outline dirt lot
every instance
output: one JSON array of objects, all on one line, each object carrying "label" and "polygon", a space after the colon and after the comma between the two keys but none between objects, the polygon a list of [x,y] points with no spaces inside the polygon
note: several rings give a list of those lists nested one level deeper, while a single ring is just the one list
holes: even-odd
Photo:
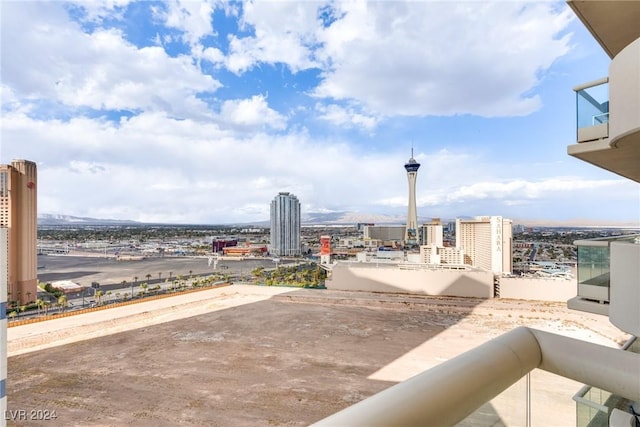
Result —
[{"label": "dirt lot", "polygon": [[[124,329],[139,328],[117,333],[106,322],[100,333],[109,335],[9,357],[7,382],[8,410],[54,410],[58,418],[48,421],[8,421],[9,425],[83,426],[122,425],[147,426],[288,426],[307,425],[520,324],[577,335],[590,340],[612,344],[626,338],[602,317],[569,311],[560,304],[496,300],[454,299],[308,290],[286,291],[235,285],[226,289],[197,293],[202,302],[191,302],[206,311],[202,314],[194,308],[173,317],[161,312],[158,324],[135,322]],[[41,333],[55,329],[54,323],[45,322],[36,329]],[[18,330],[35,324],[10,329],[9,340],[17,340]],[[153,310],[140,304],[143,314],[153,317]],[[570,383],[569,396],[575,392],[580,385]],[[553,388],[546,378],[542,388]],[[260,291],[264,297],[248,298]],[[207,308],[206,304],[215,304],[219,309]],[[235,300],[234,304],[225,305],[225,300]]]}]

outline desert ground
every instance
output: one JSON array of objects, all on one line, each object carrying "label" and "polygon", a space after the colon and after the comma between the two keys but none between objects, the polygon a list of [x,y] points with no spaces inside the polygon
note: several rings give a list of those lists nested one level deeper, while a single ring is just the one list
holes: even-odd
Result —
[{"label": "desert ground", "polygon": [[[8,410],[55,411],[55,420],[8,420],[8,425],[86,426],[303,426],[318,420],[518,326],[525,325],[612,346],[620,345],[628,337],[601,316],[571,311],[559,303],[418,296],[236,285],[11,328],[8,332]],[[531,376],[533,425],[556,426],[575,425],[575,404],[570,398],[582,385],[536,369]],[[517,408],[516,422],[488,406],[482,424],[470,420],[464,425],[524,425],[523,408]],[[525,401],[524,390],[515,388],[516,400]]]}]

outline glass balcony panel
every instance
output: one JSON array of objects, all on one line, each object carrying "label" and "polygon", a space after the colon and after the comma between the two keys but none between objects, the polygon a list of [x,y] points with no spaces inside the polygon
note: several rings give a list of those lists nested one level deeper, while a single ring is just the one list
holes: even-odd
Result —
[{"label": "glass balcony panel", "polygon": [[609,99],[608,82],[581,89],[576,91],[577,121],[577,128],[578,142],[584,142],[608,137],[609,107]]},{"label": "glass balcony panel", "polygon": [[609,287],[610,264],[609,257],[609,247],[604,247],[578,246],[577,253],[578,251],[577,271],[579,284],[583,284],[595,286],[602,286]]},{"label": "glass balcony panel", "polygon": [[593,87],[582,89],[576,92],[577,100],[577,106],[578,128],[593,126],[601,124],[608,123],[609,111],[609,102],[608,83],[604,83]]},{"label": "glass balcony panel", "polygon": [[522,426],[529,425],[528,419],[530,419],[530,406],[529,402],[530,390],[530,374],[529,373],[493,399],[482,406],[464,420],[457,424],[457,427],[486,427]]},{"label": "glass balcony panel", "polygon": [[609,414],[611,409],[607,405],[613,395],[605,390],[591,387],[585,387],[581,392],[574,397],[576,404],[576,427],[608,427]]}]

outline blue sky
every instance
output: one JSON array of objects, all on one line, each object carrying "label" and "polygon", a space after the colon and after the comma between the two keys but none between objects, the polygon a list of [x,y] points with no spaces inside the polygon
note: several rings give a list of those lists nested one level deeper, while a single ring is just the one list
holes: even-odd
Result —
[{"label": "blue sky", "polygon": [[417,183],[418,214],[422,218],[486,215],[501,215],[523,223],[539,221],[616,224],[640,222],[640,191],[637,184],[568,156],[565,148],[575,140],[575,97],[572,86],[606,76],[609,60],[564,2],[351,1],[347,2],[277,1],[251,2],[106,0],[69,2],[6,1],[1,4],[2,49],[1,78],[2,110],[0,162],[22,157],[39,163],[39,211],[45,213],[171,223],[225,223],[267,220],[270,200],[280,191],[291,191],[301,199],[303,213],[341,211],[371,219],[406,215],[407,181],[403,166],[412,149],[421,165]]}]

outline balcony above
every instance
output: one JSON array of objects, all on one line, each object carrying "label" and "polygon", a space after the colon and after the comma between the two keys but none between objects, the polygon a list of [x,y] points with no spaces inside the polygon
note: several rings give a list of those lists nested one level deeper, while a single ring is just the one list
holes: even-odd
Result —
[{"label": "balcony above", "polygon": [[568,146],[568,154],[599,167],[640,183],[640,60],[640,37],[620,51],[611,64],[609,77],[578,86],[574,89],[577,99],[577,144]]},{"label": "balcony above", "polygon": [[596,141],[608,139],[609,135],[609,82],[608,78],[604,78],[575,87],[576,97],[577,127],[577,142],[580,143]]},{"label": "balcony above", "polygon": [[605,0],[596,1],[590,0],[568,0],[568,4],[610,57],[612,58],[628,45],[640,36],[640,2],[635,1]]}]

